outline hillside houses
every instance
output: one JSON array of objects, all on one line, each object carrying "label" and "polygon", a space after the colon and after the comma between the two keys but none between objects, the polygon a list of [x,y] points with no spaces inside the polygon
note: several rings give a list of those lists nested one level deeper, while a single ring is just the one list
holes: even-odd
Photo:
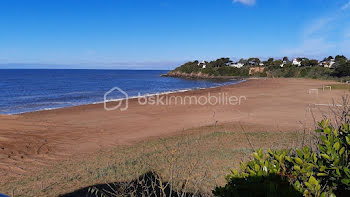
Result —
[{"label": "hillside houses", "polygon": [[192,62],[200,68],[200,69],[213,68],[232,67],[236,68],[251,67],[264,67],[283,68],[287,66],[306,67],[321,67],[334,69],[338,65],[337,61],[338,62],[345,58],[345,62],[347,57],[340,56],[334,58],[331,56],[320,61],[315,59],[310,59],[302,57],[295,58],[290,61],[287,56],[282,59],[278,59],[270,58],[267,60],[263,61],[258,58],[241,59],[235,63],[228,58],[221,58],[210,62],[204,61],[199,62],[199,61]]},{"label": "hillside houses", "polygon": [[243,63],[237,62],[235,63],[233,63],[228,66],[239,68],[241,68],[245,65]]},{"label": "hillside houses", "polygon": [[207,67],[207,62],[205,61],[201,61],[203,62],[199,62],[198,65],[200,67],[204,69]]},{"label": "hillside houses", "polygon": [[286,66],[287,62],[287,61],[284,60],[282,63],[281,65],[280,63],[280,67],[283,68],[285,64]]},{"label": "hillside houses", "polygon": [[301,62],[303,62],[299,59],[295,58],[294,60],[293,58],[292,64],[299,67],[301,66]]},{"label": "hillside houses", "polygon": [[270,77],[294,77],[311,78],[346,77],[350,76],[350,61],[344,55],[338,55],[334,57],[330,56],[325,58],[321,61],[315,59],[311,59],[303,57],[289,60],[287,56],[280,59],[269,58],[265,60],[261,60],[258,58],[241,59],[237,61],[231,61],[230,58],[220,58],[216,60],[208,61],[200,61],[196,60],[191,62],[187,62],[175,69],[172,73],[175,77],[180,73],[184,73],[185,76],[196,74],[210,76],[247,76]]},{"label": "hillside houses", "polygon": [[324,60],[319,63],[319,65],[324,67],[327,68],[333,68],[333,67],[335,63],[335,59],[332,59],[328,60]]}]

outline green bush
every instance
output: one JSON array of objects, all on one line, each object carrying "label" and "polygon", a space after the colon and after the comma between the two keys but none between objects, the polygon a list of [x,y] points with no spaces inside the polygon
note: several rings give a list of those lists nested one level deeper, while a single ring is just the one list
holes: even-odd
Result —
[{"label": "green bush", "polygon": [[217,71],[218,69],[211,66],[206,66],[208,67],[204,69],[201,71],[205,74],[207,74],[211,76],[218,76],[221,74]]},{"label": "green bush", "polygon": [[341,77],[350,76],[350,62],[347,62],[343,60],[343,62],[338,65],[335,70],[333,74],[332,75],[337,77]]},{"label": "green bush", "polygon": [[[265,153],[261,149],[253,154],[254,160],[245,163],[241,162],[240,171],[234,169],[231,174],[226,177],[228,183],[223,187],[218,187],[213,191],[214,195],[221,196],[277,196],[282,193],[287,195],[294,196],[300,195],[307,196],[319,196],[323,197],[330,196],[350,196],[350,166],[349,162],[350,150],[350,133],[349,124],[346,123],[338,128],[334,128],[328,124],[328,121],[323,121],[319,123],[319,128],[315,132],[319,135],[318,140],[319,141],[317,150],[313,150],[307,146],[302,149],[290,150],[269,150]],[[243,189],[248,185],[256,185],[250,190]],[[288,188],[285,183],[290,183]],[[260,185],[260,187],[255,186]]]},{"label": "green bush", "polygon": [[199,67],[198,64],[199,62],[197,61],[193,61],[195,62],[188,62],[175,69],[175,71],[177,71],[189,74],[192,73],[198,73],[201,69],[200,65]]},{"label": "green bush", "polygon": [[290,66],[285,66],[284,69],[285,70],[284,73],[284,77],[289,78],[293,77],[297,77],[299,73],[298,74],[299,69],[296,67],[292,65]]},{"label": "green bush", "polygon": [[220,76],[240,76],[241,74],[241,69],[235,67],[225,66],[223,67],[221,67],[217,69],[217,73],[218,72]]},{"label": "green bush", "polygon": [[292,78],[290,77],[299,78],[297,77],[305,78],[324,79],[332,78],[331,77],[331,71],[329,68],[325,68],[317,66],[311,67],[297,67],[293,65],[286,65],[285,67],[281,68],[275,68],[273,69],[269,68],[269,71],[273,77],[281,77]]}]

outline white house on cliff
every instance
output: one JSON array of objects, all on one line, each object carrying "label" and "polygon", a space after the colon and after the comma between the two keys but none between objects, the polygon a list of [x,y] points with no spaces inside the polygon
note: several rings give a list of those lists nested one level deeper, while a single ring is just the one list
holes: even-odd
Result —
[{"label": "white house on cliff", "polygon": [[297,60],[298,59],[293,59],[293,60],[292,64],[300,67],[301,65],[301,61]]},{"label": "white house on cliff", "polygon": [[203,69],[207,67],[206,63],[207,65],[207,62],[205,61],[200,62],[202,63],[198,63],[198,66],[201,66]]},{"label": "white house on cliff", "polygon": [[229,65],[232,67],[241,68],[245,65],[239,62],[235,63]]}]

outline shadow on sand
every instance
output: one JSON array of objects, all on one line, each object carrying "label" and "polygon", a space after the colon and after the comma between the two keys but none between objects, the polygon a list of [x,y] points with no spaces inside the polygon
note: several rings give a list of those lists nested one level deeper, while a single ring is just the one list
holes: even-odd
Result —
[{"label": "shadow on sand", "polygon": [[73,192],[62,195],[59,197],[94,197],[99,196],[97,197],[104,196],[175,196],[173,197],[181,196],[185,197],[200,196],[204,196],[199,194],[185,193],[181,191],[175,191],[170,189],[171,187],[167,182],[161,183],[156,173],[149,172],[130,182],[117,182],[105,184],[100,184],[87,187],[77,190]]},{"label": "shadow on sand", "polygon": [[226,186],[222,187],[217,187],[213,193],[217,196],[228,197],[228,196],[247,197],[281,197],[279,196],[288,197],[301,197],[304,195],[298,191],[291,185],[286,181],[282,179],[279,175],[272,175],[268,176],[252,176],[244,178],[232,178]]}]

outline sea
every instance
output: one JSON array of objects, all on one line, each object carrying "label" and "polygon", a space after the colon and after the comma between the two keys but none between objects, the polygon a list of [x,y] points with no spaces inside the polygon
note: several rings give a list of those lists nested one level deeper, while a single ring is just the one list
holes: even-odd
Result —
[{"label": "sea", "polygon": [[126,96],[118,91],[105,97],[105,93],[116,87],[126,93],[130,97],[134,97],[151,94],[185,91],[189,90],[222,86],[239,83],[240,81],[236,80],[222,81],[198,80],[191,80],[167,77],[161,77],[161,74],[165,74],[169,71],[163,70],[104,70],[74,69],[0,69],[0,114],[18,114],[28,112],[61,108],[74,106],[104,102],[106,100],[121,99]]}]

